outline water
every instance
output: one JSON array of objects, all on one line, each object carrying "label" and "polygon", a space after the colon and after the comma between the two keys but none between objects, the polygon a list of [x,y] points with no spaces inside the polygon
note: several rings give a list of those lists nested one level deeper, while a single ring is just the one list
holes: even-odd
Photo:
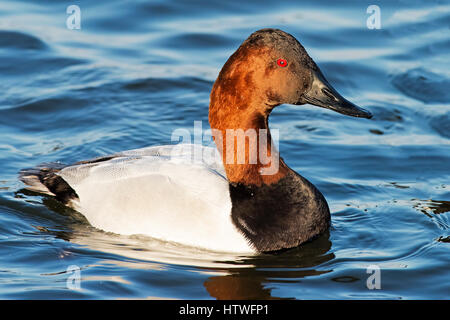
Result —
[{"label": "water", "polygon": [[[366,25],[368,3],[357,1],[227,1],[76,1],[81,9],[81,30],[66,29],[67,1],[20,1],[4,0],[0,8],[0,299],[84,298],[161,298],[214,299],[218,298],[375,299],[441,299],[449,297],[450,159],[450,72],[450,4],[446,1],[378,1],[381,11],[381,30],[369,30]],[[264,27],[277,27],[293,34],[302,42],[334,87],[350,100],[374,113],[373,120],[356,119],[311,106],[280,106],[271,115],[271,127],[280,129],[280,150],[287,164],[313,182],[325,195],[332,211],[332,226],[328,234],[299,248],[281,254],[248,256],[208,252],[139,236],[129,237],[106,233],[91,227],[80,215],[49,198],[25,191],[17,176],[19,169],[48,161],[72,162],[127,149],[170,143],[172,131],[178,128],[192,129],[194,121],[203,120],[203,126],[207,127],[209,91],[221,67],[228,57],[251,32]],[[369,265],[379,266],[381,274],[381,290],[369,290],[366,285]],[[81,290],[68,289],[67,281],[72,274],[66,270],[73,265],[81,269]]]}]

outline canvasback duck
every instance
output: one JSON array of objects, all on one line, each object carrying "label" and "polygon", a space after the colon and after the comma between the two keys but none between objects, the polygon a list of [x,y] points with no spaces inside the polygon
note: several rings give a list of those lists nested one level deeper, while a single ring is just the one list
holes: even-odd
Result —
[{"label": "canvasback duck", "polygon": [[[330,225],[330,212],[325,198],[313,184],[287,166],[274,146],[268,126],[269,115],[274,108],[282,104],[302,105],[307,103],[355,117],[372,118],[370,113],[346,100],[329,84],[318,67],[299,42],[292,35],[277,29],[262,29],[251,34],[231,56],[221,70],[213,86],[210,97],[209,120],[216,148],[186,144],[158,146],[126,151],[68,165],[52,163],[21,171],[20,177],[30,190],[50,195],[83,214],[94,227],[110,232],[128,235],[142,234],[163,240],[217,251],[240,252],[272,252],[299,246],[326,231]],[[235,145],[236,135],[229,135],[230,130],[236,132],[255,132],[259,138],[253,139],[246,135],[243,149]],[[195,161],[188,161],[193,153],[212,155],[207,162],[203,156]],[[265,159],[251,157],[254,151],[267,155]]]}]

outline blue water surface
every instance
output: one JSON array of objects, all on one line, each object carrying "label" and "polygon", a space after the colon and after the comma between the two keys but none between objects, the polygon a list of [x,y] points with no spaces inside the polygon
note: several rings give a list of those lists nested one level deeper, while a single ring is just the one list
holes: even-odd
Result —
[{"label": "blue water surface", "polygon": [[[280,298],[315,299],[448,299],[450,291],[450,70],[450,2],[437,0],[423,1],[294,1],[153,0],[143,1],[23,1],[2,0],[0,8],[0,299],[79,299],[155,298],[198,299],[261,299]],[[276,255],[238,255],[210,252],[140,236],[128,237],[96,230],[79,214],[51,198],[26,191],[17,174],[20,169],[51,161],[72,162],[123,150],[170,143],[172,131],[179,128],[191,129],[197,120],[207,129],[209,93],[220,68],[249,33],[264,27],[282,28],[299,39],[336,89],[351,101],[370,110],[374,115],[372,120],[352,118],[311,106],[281,105],[271,115],[271,128],[280,130],[279,149],[286,163],[314,183],[327,198],[332,212],[332,226],[327,234],[296,249]],[[81,8],[81,29],[68,30],[66,9],[73,3]],[[366,24],[369,4],[378,4],[381,14],[381,29],[369,29]],[[374,265],[381,272],[380,289],[370,290],[366,284]],[[71,285],[72,267],[79,268],[80,289]]]}]

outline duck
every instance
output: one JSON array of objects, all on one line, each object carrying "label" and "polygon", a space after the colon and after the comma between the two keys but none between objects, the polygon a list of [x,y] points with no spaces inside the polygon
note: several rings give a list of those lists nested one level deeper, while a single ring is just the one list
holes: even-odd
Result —
[{"label": "duck", "polygon": [[[91,225],[104,231],[125,235],[142,235],[176,244],[221,252],[264,253],[276,252],[297,247],[318,237],[329,229],[331,222],[330,210],[325,197],[312,183],[287,165],[277,150],[268,125],[269,116],[274,108],[284,104],[299,106],[308,104],[328,109],[349,116],[371,119],[371,113],[345,99],[330,85],[317,65],[295,37],[279,29],[265,28],[252,33],[229,58],[223,66],[211,89],[208,120],[212,131],[213,145],[178,144],[145,147],[81,161],[68,165],[60,163],[46,163],[20,171],[20,178],[29,190],[54,197],[59,201],[84,215]],[[238,147],[237,136],[244,133],[244,146]],[[202,155],[193,161],[193,154]]]}]

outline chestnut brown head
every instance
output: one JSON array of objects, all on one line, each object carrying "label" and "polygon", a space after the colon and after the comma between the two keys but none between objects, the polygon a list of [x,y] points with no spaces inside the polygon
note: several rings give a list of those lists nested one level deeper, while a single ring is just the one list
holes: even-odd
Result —
[{"label": "chestnut brown head", "polygon": [[358,117],[371,118],[371,113],[353,104],[341,96],[327,81],[318,67],[297,39],[285,32],[277,29],[263,29],[255,32],[246,39],[232,56],[228,60],[221,71],[213,89],[211,100],[222,99],[220,95],[227,95],[232,98],[225,99],[220,104],[226,108],[225,104],[230,104],[238,109],[243,110],[249,107],[256,108],[261,114],[267,114],[276,106],[282,104],[290,104],[301,105],[307,103],[332,110],[347,115]]}]

